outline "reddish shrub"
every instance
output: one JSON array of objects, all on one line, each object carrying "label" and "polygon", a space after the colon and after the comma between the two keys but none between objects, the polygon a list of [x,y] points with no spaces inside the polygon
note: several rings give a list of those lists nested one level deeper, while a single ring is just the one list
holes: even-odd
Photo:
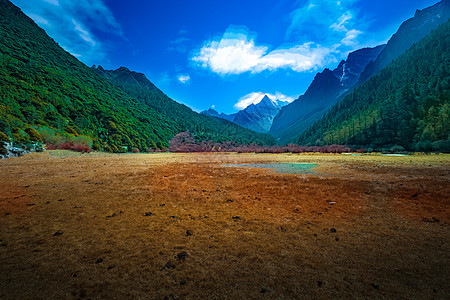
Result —
[{"label": "reddish shrub", "polygon": [[138,148],[135,148],[131,151],[134,153],[139,153],[140,152]]},{"label": "reddish shrub", "polygon": [[71,143],[66,142],[59,144],[57,147],[57,149],[62,150],[71,150],[71,146],[73,145],[69,144]]},{"label": "reddish shrub", "polygon": [[190,132],[186,131],[178,134],[170,142],[170,151],[175,152],[227,152],[250,153],[302,153],[307,152],[330,153],[356,152],[363,153],[367,150],[363,149],[352,149],[345,145],[341,145],[311,146],[306,147],[294,144],[290,144],[286,146],[260,146],[255,144],[247,145],[236,145],[232,142],[216,143],[209,141],[198,142],[194,140]]},{"label": "reddish shrub", "polygon": [[84,153],[88,153],[92,151],[90,147],[82,144],[74,143],[74,144],[67,142],[63,142],[65,143],[62,143],[57,146],[54,144],[46,144],[46,149],[49,150],[69,150]]},{"label": "reddish shrub", "polygon": [[69,150],[75,151],[78,152],[87,153],[91,152],[91,148],[85,145],[81,144],[75,144],[71,146]]}]

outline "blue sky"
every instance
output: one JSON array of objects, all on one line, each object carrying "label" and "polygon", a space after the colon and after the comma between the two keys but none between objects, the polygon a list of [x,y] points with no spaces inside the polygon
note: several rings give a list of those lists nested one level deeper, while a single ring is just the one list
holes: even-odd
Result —
[{"label": "blue sky", "polygon": [[401,23],[414,15],[416,9],[422,9],[435,4],[438,0],[376,0],[333,0],[215,1],[93,0],[11,0],[19,7],[65,49],[87,65],[101,65],[107,69],[115,69],[121,66],[143,73],[168,96],[199,111],[213,107],[220,112],[231,113],[261,99],[264,93],[285,101],[291,101],[304,93],[316,74],[326,68],[334,69],[341,59],[345,59],[350,51],[385,43],[398,28]]}]

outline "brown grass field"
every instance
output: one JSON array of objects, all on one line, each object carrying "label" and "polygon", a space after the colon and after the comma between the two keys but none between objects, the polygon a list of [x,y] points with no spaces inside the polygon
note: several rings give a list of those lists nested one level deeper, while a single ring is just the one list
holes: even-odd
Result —
[{"label": "brown grass field", "polygon": [[[0,161],[0,299],[133,298],[156,299],[304,299],[343,298],[450,299],[450,155],[422,155],[405,157],[296,154],[137,154],[113,155],[97,153],[79,154],[61,151],[50,151]],[[221,165],[251,162],[315,162],[317,175],[271,173],[268,169],[243,168],[228,168]]]}]

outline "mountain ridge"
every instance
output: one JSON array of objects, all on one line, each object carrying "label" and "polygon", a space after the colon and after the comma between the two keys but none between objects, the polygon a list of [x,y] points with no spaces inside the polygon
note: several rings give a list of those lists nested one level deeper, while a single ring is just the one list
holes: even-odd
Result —
[{"label": "mountain ridge", "polygon": [[[336,82],[331,79],[327,88],[331,91],[326,95],[324,94],[317,98],[311,96],[309,87],[306,93],[289,105],[283,108],[275,118],[271,129],[269,133],[276,137],[279,141],[283,142],[292,141],[293,136],[300,134],[320,118],[336,103],[342,100],[354,88],[359,86],[372,76],[378,73],[381,69],[424,37],[433,29],[446,20],[450,14],[450,0],[443,0],[425,9],[416,11],[415,16],[403,22],[397,31],[383,48],[378,48],[380,51],[377,56],[372,59],[367,61],[366,65],[359,75],[352,78],[353,83],[358,76],[356,83],[351,84],[339,91]],[[335,72],[339,75],[338,69],[344,64],[341,62]],[[361,49],[353,52],[351,54],[356,55]],[[320,77],[326,76],[326,69]],[[351,60],[351,55],[349,54],[347,61]],[[314,103],[318,103],[314,107]],[[313,82],[310,87],[315,83]]]},{"label": "mountain ridge", "polygon": [[296,141],[304,145],[318,145],[341,144],[364,146],[372,150],[385,151],[450,151],[450,97],[449,80],[450,58],[447,53],[450,46],[450,20],[448,20],[404,53],[330,109],[328,113],[307,130],[300,135]]},{"label": "mountain ridge", "polygon": [[338,101],[338,97],[351,88],[359,76],[358,72],[363,70],[361,65],[365,66],[380,53],[384,46],[383,44],[376,47],[359,49],[350,53],[347,58],[339,63],[338,67],[333,70],[326,68],[321,72],[317,74],[305,93],[291,103],[282,108],[273,120],[269,133],[276,137],[282,142],[287,142],[299,133],[305,130],[324,114],[328,109]]},{"label": "mountain ridge", "polygon": [[[165,94],[159,89],[142,73],[131,71],[125,67],[120,67],[115,70],[106,70],[100,66],[96,67],[92,66],[92,70],[108,80],[115,86],[132,97],[155,110],[169,120],[176,124],[181,131],[190,131],[196,139],[202,140],[223,141],[225,136],[232,140],[234,135],[243,136],[248,141],[253,140],[258,143],[273,144],[273,138],[268,135],[263,135],[259,133],[253,133],[246,128],[240,126],[225,119],[212,119],[209,117],[195,112],[186,105],[176,102]],[[245,142],[236,138],[234,138],[236,142]]]},{"label": "mountain ridge", "polygon": [[241,126],[257,132],[264,133],[268,132],[272,123],[274,117],[278,113],[282,106],[281,101],[277,100],[273,100],[265,94],[259,102],[250,104],[245,108],[234,114],[229,114],[219,113],[211,108],[200,113],[207,115],[229,120]]},{"label": "mountain ridge", "polygon": [[421,10],[417,9],[414,16],[402,23],[396,33],[391,37],[383,50],[379,55],[376,60],[369,64],[361,75],[356,85],[359,86],[372,76],[376,74],[393,60],[402,54],[407,50],[415,43],[419,41],[430,33],[431,31],[447,21],[450,16],[450,0],[443,0],[431,6]]}]

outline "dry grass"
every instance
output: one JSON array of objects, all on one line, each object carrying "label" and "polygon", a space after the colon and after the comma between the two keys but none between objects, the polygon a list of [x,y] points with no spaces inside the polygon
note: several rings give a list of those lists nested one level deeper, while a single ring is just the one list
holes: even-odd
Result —
[{"label": "dry grass", "polygon": [[[326,155],[220,154],[156,154],[112,155],[97,153],[81,154],[64,151],[49,152],[0,161],[0,298],[148,298],[152,299],[245,298],[448,298],[450,294],[450,184],[450,155],[402,157]],[[319,175],[277,174],[264,169],[225,168],[220,165],[251,162],[316,162]]]}]

